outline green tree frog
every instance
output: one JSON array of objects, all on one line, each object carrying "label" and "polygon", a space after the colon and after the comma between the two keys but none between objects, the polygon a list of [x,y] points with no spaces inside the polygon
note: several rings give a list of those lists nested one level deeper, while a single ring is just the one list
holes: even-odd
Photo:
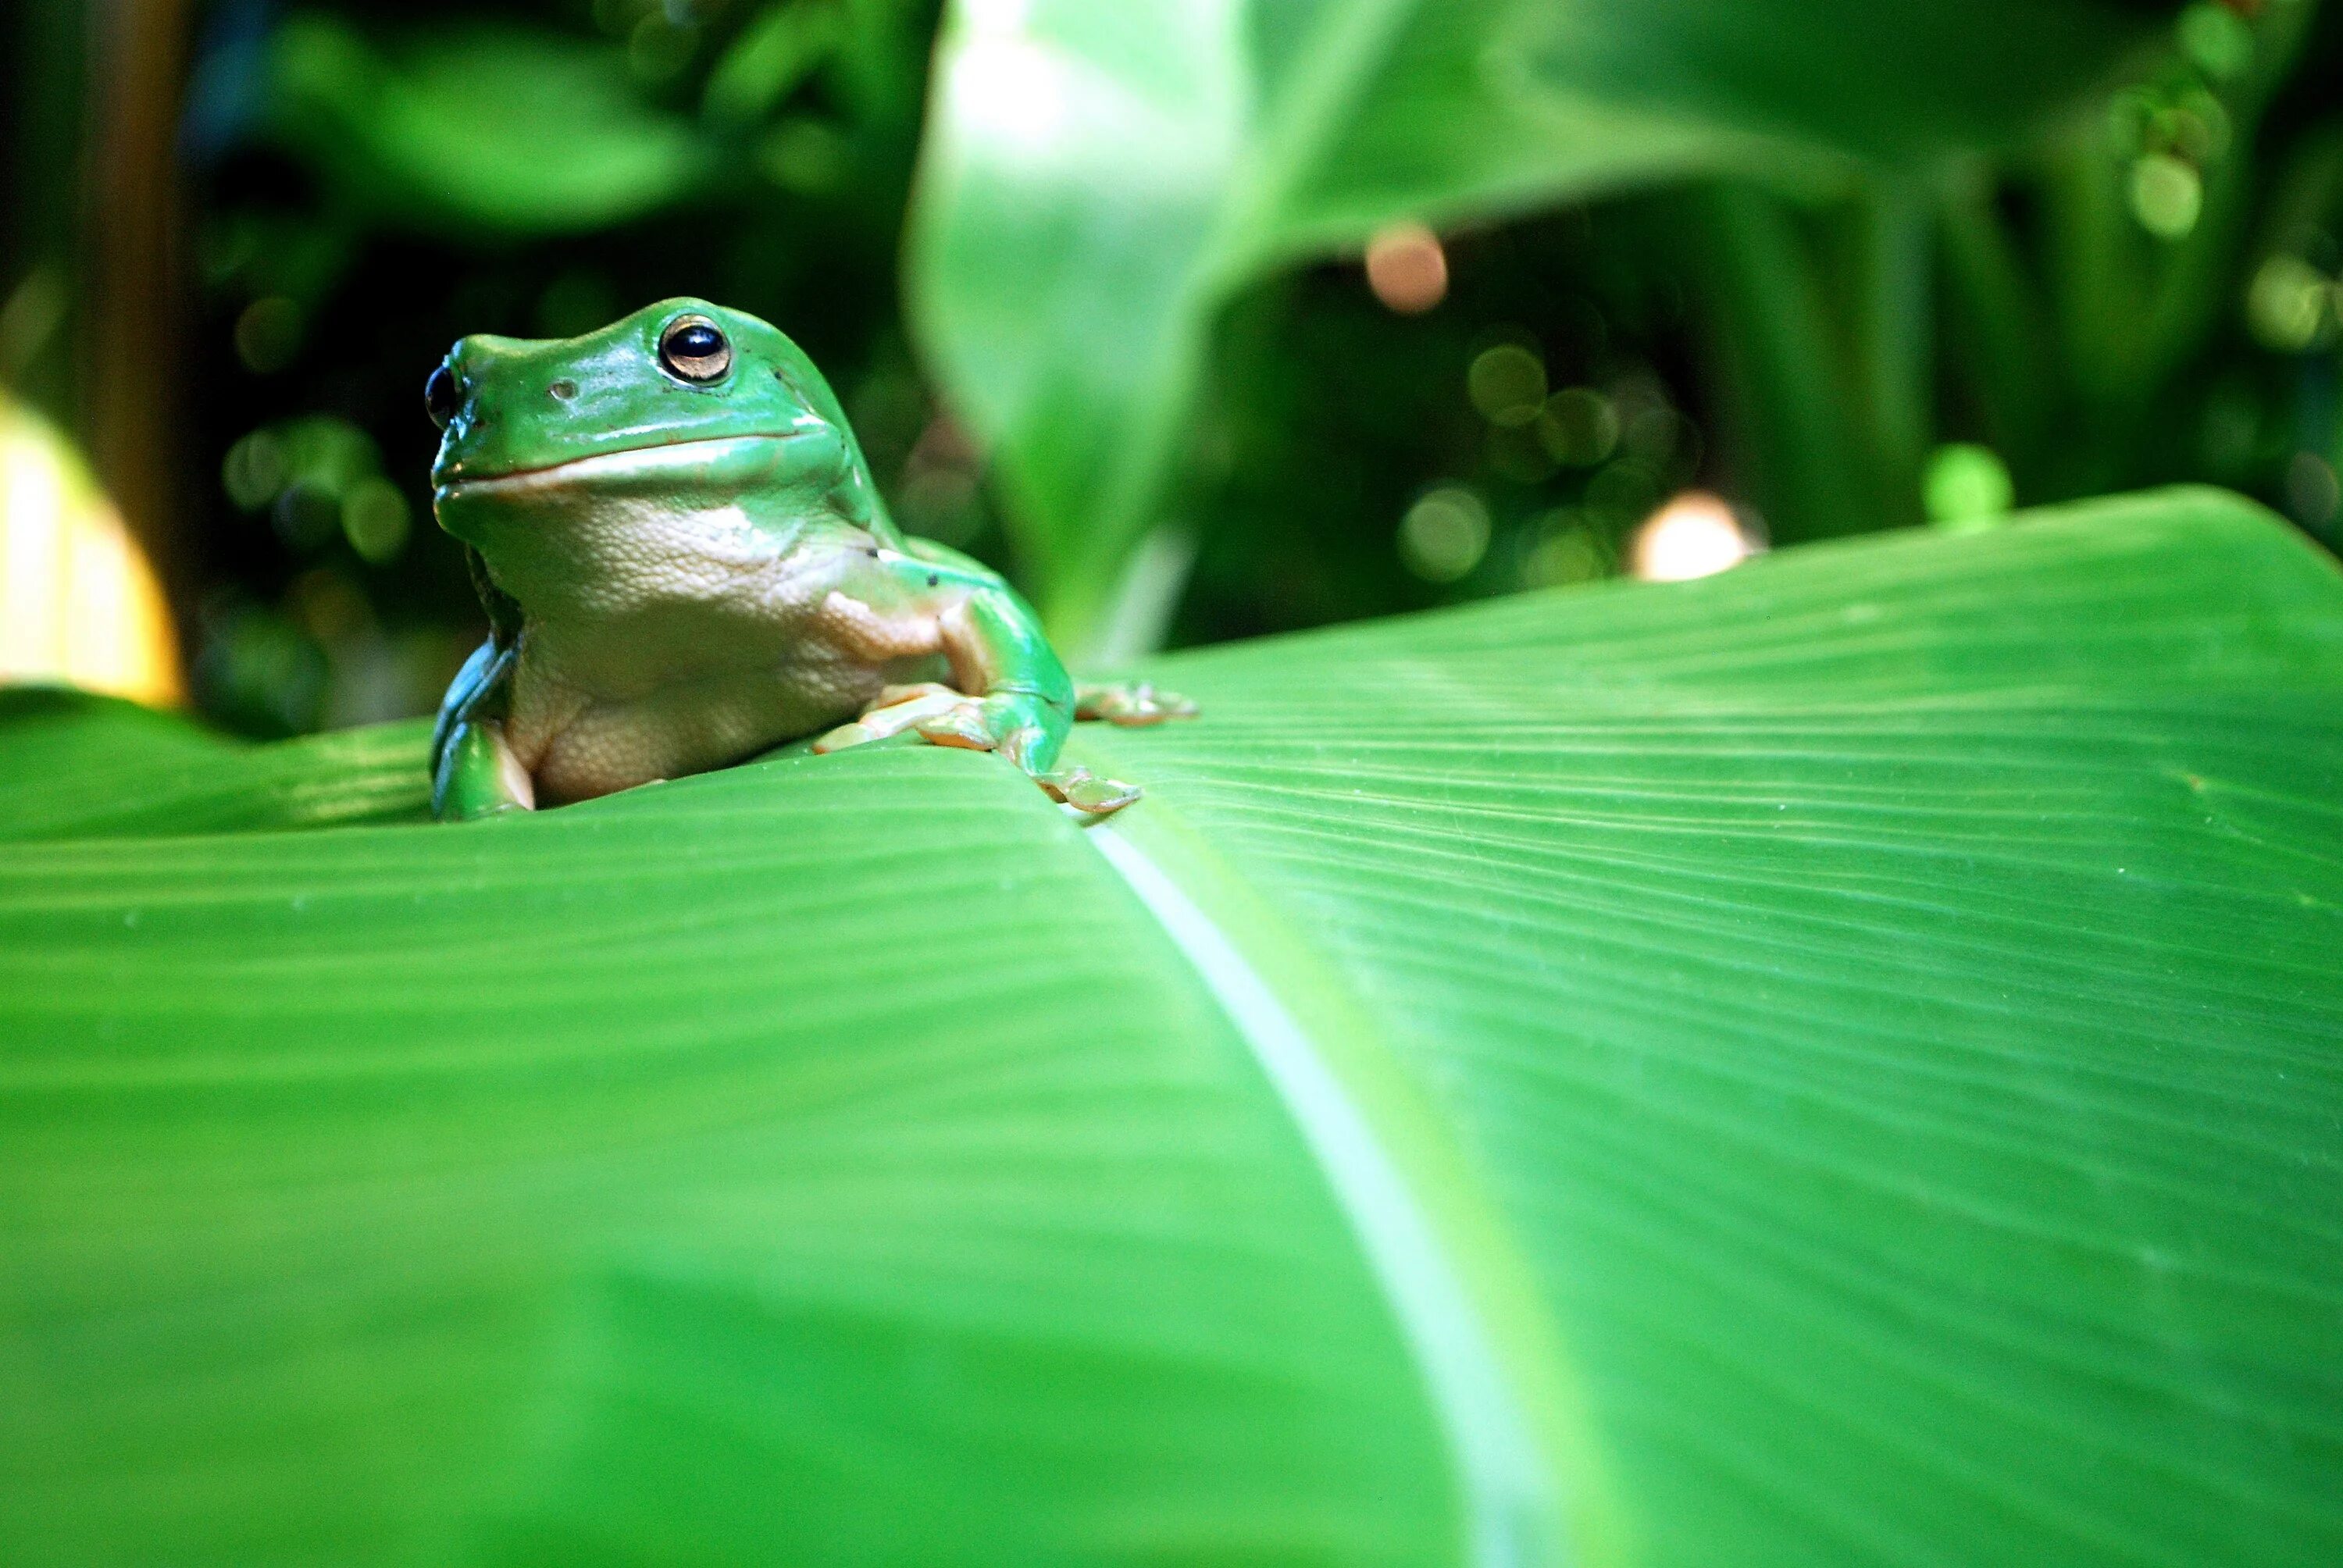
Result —
[{"label": "green tree frog", "polygon": [[733,763],[809,736],[819,753],[907,731],[931,743],[1000,752],[1060,799],[1093,813],[1116,809],[1139,795],[1135,788],[1054,765],[1078,714],[1139,724],[1192,713],[1192,704],[1146,687],[1075,689],[1029,608],[998,574],[949,548],[901,535],[888,516],[836,397],[802,350],[766,321],[694,298],[657,303],[593,334],[562,341],[465,337],[427,379],[426,406],[444,435],[432,475],[438,523],[463,544],[492,632],[455,678],[440,709],[432,749],[435,814],[453,820],[573,801]]}]

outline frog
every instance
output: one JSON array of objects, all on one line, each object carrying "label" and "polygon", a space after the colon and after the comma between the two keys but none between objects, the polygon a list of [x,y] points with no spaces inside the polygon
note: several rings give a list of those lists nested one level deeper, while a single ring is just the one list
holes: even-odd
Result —
[{"label": "frog", "polygon": [[1001,574],[958,549],[903,534],[892,520],[838,398],[805,351],[765,319],[697,297],[654,303],[598,330],[564,340],[468,335],[428,373],[425,408],[442,436],[430,477],[437,523],[460,545],[490,629],[447,688],[429,744],[433,814],[461,822],[579,802],[791,749],[823,755],[889,739],[996,753],[1077,812],[1103,817],[1141,798],[1139,787],[1058,764],[1075,719],[1141,726],[1195,714],[1193,702],[1147,684],[1076,687],[1030,606]]}]

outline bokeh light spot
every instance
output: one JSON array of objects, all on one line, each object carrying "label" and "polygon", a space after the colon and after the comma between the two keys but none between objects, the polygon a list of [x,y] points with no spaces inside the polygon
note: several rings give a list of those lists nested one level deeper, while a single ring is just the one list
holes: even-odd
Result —
[{"label": "bokeh light spot", "polygon": [[287,367],[299,352],[304,330],[303,312],[295,300],[280,296],[269,296],[252,302],[240,315],[232,332],[237,354],[247,368],[257,374],[266,374]]},{"label": "bokeh light spot", "polygon": [[2299,523],[2313,530],[2324,530],[2343,508],[2343,483],[2339,483],[2336,469],[2326,458],[2311,451],[2297,452],[2288,467],[2285,491],[2288,510]]},{"label": "bokeh light spot", "polygon": [[396,558],[407,543],[409,531],[409,510],[406,498],[395,484],[379,476],[360,480],[344,495],[341,510],[342,528],[353,549],[369,564],[381,565]]},{"label": "bokeh light spot", "polygon": [[1924,511],[1931,521],[1950,532],[1976,531],[1995,526],[2007,515],[2014,498],[2014,485],[2006,466],[1992,449],[1976,444],[1956,443],[1938,447],[1928,460],[1922,479]]},{"label": "bokeh light spot", "polygon": [[1428,227],[1417,223],[1402,223],[1386,226],[1373,236],[1365,252],[1364,266],[1370,289],[1383,305],[1400,315],[1416,315],[1432,309],[1444,298],[1450,282],[1447,260],[1440,239]]},{"label": "bokeh light spot", "polygon": [[246,512],[258,511],[273,501],[287,483],[290,470],[284,442],[272,431],[264,429],[250,432],[231,447],[222,463],[223,487],[235,506]]},{"label": "bokeh light spot", "polygon": [[1634,576],[1651,581],[1680,581],[1712,575],[1735,566],[1754,553],[1754,544],[1730,504],[1712,493],[1697,490],[1682,492],[1645,519],[1635,534],[1631,558]]},{"label": "bokeh light spot", "polygon": [[1531,542],[1521,559],[1523,584],[1534,588],[1554,587],[1598,578],[1609,574],[1612,565],[1610,549],[1582,510],[1563,507],[1545,515],[1529,536]]},{"label": "bokeh light spot", "polygon": [[1547,391],[1546,372],[1542,359],[1528,348],[1514,343],[1500,343],[1483,351],[1473,358],[1468,370],[1468,391],[1474,407],[1491,422],[1506,427],[1528,425],[1543,411]]},{"label": "bokeh light spot", "polygon": [[2196,226],[2202,206],[2202,183],[2197,168],[2168,153],[2152,153],[2134,160],[2128,189],[2132,209],[2140,225],[2157,236],[2173,241],[2186,236]]},{"label": "bokeh light spot", "polygon": [[2204,74],[2219,81],[2240,76],[2252,64],[2256,43],[2250,25],[2236,11],[2213,0],[2197,0],[2182,10],[2175,27],[2183,51]]},{"label": "bokeh light spot", "polygon": [[1592,387],[1575,387],[1559,390],[1547,399],[1537,425],[1540,438],[1556,462],[1574,467],[1593,467],[1608,459],[1620,439],[1620,423],[1615,407],[1608,397]]},{"label": "bokeh light spot", "polygon": [[1473,491],[1458,486],[1444,486],[1431,490],[1417,500],[1403,518],[1397,538],[1400,554],[1408,569],[1425,580],[1439,583],[1453,582],[1469,574],[1485,555],[1490,537],[1490,518],[1485,505]]},{"label": "bokeh light spot", "polygon": [[2283,253],[2269,257],[2257,269],[2247,294],[2247,327],[2264,347],[2284,353],[2299,353],[2317,346],[2332,331],[2335,291],[2328,277],[2298,254]]}]

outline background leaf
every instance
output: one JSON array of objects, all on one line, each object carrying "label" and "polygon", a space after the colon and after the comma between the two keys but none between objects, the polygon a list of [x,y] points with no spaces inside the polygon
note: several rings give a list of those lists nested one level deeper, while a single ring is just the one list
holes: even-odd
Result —
[{"label": "background leaf", "polygon": [[[2326,1563],[2343,1548],[2343,1393],[2330,1352],[2343,1296],[2343,988],[2332,960],[2343,933],[2343,580],[2262,513],[2212,492],[2164,492],[1983,534],[1817,546],[1684,587],[1606,587],[1162,659],[1206,717],[1151,732],[1082,732],[1080,753],[1150,788],[1132,813],[1085,832],[990,759],[923,748],[775,760],[480,828],[368,827],[20,841],[0,854],[1,1532],[19,1562],[1492,1561],[1639,1562]],[[55,714],[0,728],[0,785],[75,734],[93,813],[185,743]]]},{"label": "background leaf", "polygon": [[649,106],[628,84],[622,59],[592,44],[542,31],[474,24],[410,43],[400,57],[391,58],[347,25],[320,13],[288,20],[271,38],[267,67],[272,134],[327,171],[342,200],[377,216],[411,225],[444,224],[492,235],[560,234],[607,225],[689,196],[711,173],[712,158],[689,123]]},{"label": "background leaf", "polygon": [[1811,183],[1846,173],[1848,158],[1907,164],[1959,147],[2004,143],[2104,76],[2134,31],[2098,4],[1739,5],[1541,5],[1487,0],[1282,5],[1144,4],[1101,7],[1038,2],[960,6],[943,45],[913,229],[910,304],[932,362],[957,406],[992,446],[1019,537],[1054,626],[1078,644],[1094,635],[1120,568],[1158,514],[1201,376],[1211,318],[1235,287],[1297,255],[1362,242],[1375,226],[1402,217],[1451,222],[1692,174],[1738,171]]}]

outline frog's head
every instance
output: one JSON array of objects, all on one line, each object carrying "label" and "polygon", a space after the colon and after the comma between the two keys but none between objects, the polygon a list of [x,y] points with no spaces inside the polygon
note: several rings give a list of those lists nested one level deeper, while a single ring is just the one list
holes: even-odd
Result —
[{"label": "frog's head", "polygon": [[480,550],[498,579],[534,579],[596,564],[588,558],[638,556],[655,535],[654,549],[688,550],[750,518],[765,526],[818,515],[867,526],[880,506],[858,447],[834,396],[801,349],[764,320],[699,300],[677,297],[650,306],[594,333],[561,341],[471,336],[459,340],[427,382],[426,407],[444,435],[432,476],[440,526]]}]

